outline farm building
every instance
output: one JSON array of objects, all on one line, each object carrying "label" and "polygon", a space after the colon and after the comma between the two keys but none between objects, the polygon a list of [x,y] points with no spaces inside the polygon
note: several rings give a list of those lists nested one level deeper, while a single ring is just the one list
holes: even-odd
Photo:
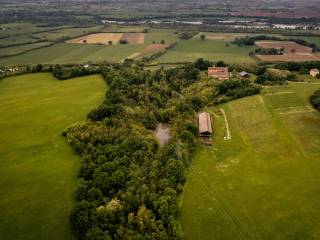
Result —
[{"label": "farm building", "polygon": [[315,69],[311,69],[310,71],[310,75],[313,77],[318,77],[316,76],[320,74],[319,70],[314,68]]},{"label": "farm building", "polygon": [[248,77],[249,75],[250,74],[244,71],[243,71],[238,74],[242,77]]},{"label": "farm building", "polygon": [[230,76],[229,72],[228,67],[209,67],[208,70],[208,76],[211,77],[216,78],[220,80],[228,80]]},{"label": "farm building", "polygon": [[203,142],[207,144],[211,144],[212,126],[210,114],[206,112],[203,112],[198,114],[198,127],[199,135],[203,141]]}]

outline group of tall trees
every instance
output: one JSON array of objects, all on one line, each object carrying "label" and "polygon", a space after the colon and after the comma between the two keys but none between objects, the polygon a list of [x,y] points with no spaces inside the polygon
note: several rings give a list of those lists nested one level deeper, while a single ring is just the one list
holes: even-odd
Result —
[{"label": "group of tall trees", "polygon": [[320,61],[309,61],[307,62],[292,62],[280,63],[275,66],[275,67],[279,69],[283,69],[291,71],[296,71],[305,74],[309,74],[310,69],[315,68],[320,69]]},{"label": "group of tall trees", "polygon": [[268,55],[283,55],[284,53],[284,48],[258,48],[256,49],[255,50],[255,54]]},{"label": "group of tall trees", "polygon": [[287,81],[292,81],[296,80],[297,76],[297,75],[293,73],[288,70],[284,69],[262,67],[259,69],[259,73],[255,81],[256,83],[266,85],[281,85],[286,84]]},{"label": "group of tall trees", "polygon": [[313,94],[311,95],[309,101],[310,99],[310,102],[316,109],[320,111],[320,90],[318,90]]}]

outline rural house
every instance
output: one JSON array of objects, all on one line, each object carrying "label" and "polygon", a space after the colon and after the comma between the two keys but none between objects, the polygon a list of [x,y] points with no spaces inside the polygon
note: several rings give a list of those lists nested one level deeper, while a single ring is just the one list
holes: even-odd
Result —
[{"label": "rural house", "polygon": [[318,77],[316,76],[320,74],[320,73],[318,69],[315,68],[310,70],[310,75],[313,77]]},{"label": "rural house", "polygon": [[210,114],[206,112],[203,112],[198,114],[198,127],[199,135],[205,144],[211,144],[212,126]]},{"label": "rural house", "polygon": [[228,67],[209,67],[208,70],[208,76],[211,77],[216,78],[220,80],[228,80],[230,76],[229,72]]}]

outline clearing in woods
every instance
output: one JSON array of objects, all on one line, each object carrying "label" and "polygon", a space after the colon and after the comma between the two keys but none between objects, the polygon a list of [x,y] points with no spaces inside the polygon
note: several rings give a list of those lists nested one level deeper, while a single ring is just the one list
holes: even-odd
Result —
[{"label": "clearing in woods", "polygon": [[223,116],[218,109],[212,107],[211,112],[218,116],[214,119],[214,135],[212,147],[201,147],[196,154],[191,166],[181,202],[181,214],[180,218],[187,240],[206,239],[231,240],[294,239],[320,239],[320,232],[318,220],[320,213],[320,182],[319,178],[320,166],[320,113],[311,108],[308,102],[308,98],[312,92],[319,89],[319,85],[307,83],[303,84],[291,83],[289,85],[265,89],[263,94],[236,100],[221,106],[226,112],[232,137],[228,142],[224,140],[225,134],[224,130],[225,124]]},{"label": "clearing in woods", "polygon": [[78,121],[84,121],[88,112],[103,101],[106,89],[105,81],[101,77],[96,75],[72,79],[65,81],[56,80],[52,75],[43,73],[23,75],[4,79],[0,82],[0,172],[0,235],[1,240],[68,239],[73,239],[70,229],[68,218],[73,202],[73,198],[80,161],[79,157],[75,154],[62,135],[62,131],[68,126]]}]

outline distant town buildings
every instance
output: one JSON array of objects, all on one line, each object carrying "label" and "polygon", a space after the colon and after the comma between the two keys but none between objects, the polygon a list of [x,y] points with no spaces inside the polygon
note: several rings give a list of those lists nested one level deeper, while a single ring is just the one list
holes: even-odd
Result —
[{"label": "distant town buildings", "polygon": [[272,28],[276,29],[291,30],[320,30],[320,26],[315,25],[303,24],[274,24],[273,23]]},{"label": "distant town buildings", "polygon": [[[267,19],[255,20],[241,20],[238,19],[234,20],[220,20],[215,23],[211,23],[214,25],[225,26],[229,28],[238,29],[268,29],[268,28],[288,30],[320,30],[320,26],[313,24],[271,24]],[[200,25],[207,24],[206,22],[198,19],[193,19],[189,21],[180,20],[176,19],[151,19],[147,20],[126,21],[106,20],[102,20],[102,24],[116,24],[123,25],[130,24],[128,25],[150,24],[175,24],[196,25]]]}]

